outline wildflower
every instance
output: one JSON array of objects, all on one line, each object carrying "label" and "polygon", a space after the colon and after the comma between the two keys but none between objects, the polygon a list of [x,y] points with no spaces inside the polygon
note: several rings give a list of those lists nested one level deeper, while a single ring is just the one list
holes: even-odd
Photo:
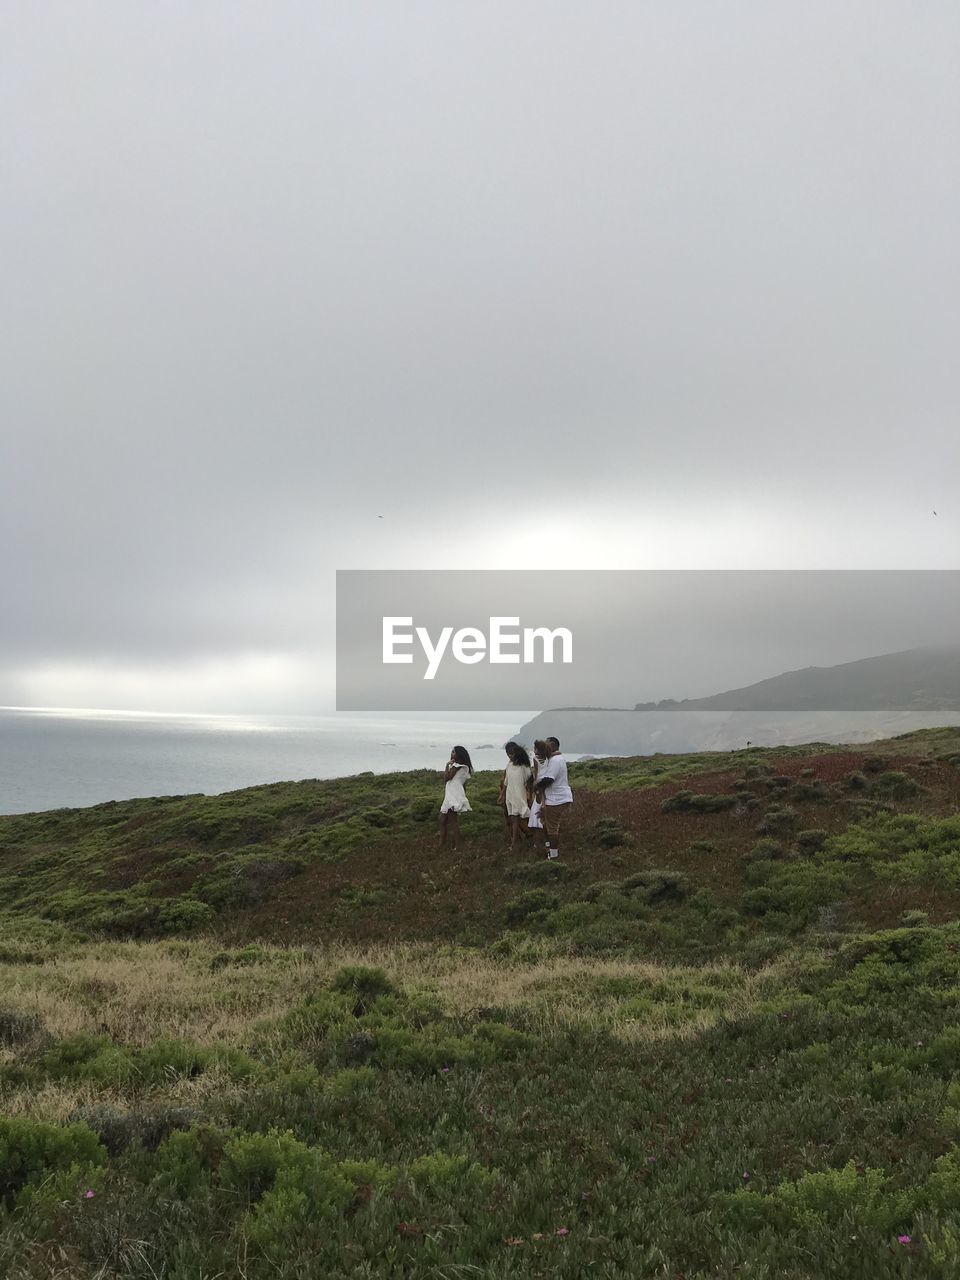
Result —
[{"label": "wildflower", "polygon": [[509,1246],[521,1246],[524,1242],[524,1238],[514,1237],[505,1238],[505,1243]]},{"label": "wildflower", "polygon": [[557,1229],[555,1235],[563,1237],[569,1234],[569,1228],[564,1226]]},{"label": "wildflower", "polygon": [[917,1040],[916,1043],[915,1047],[922,1047],[924,1042],[921,1040]]},{"label": "wildflower", "polygon": [[445,1065],[442,1069],[443,1074],[444,1073],[449,1073],[450,1069],[450,1067]]},{"label": "wildflower", "polygon": [[750,1178],[750,1175],[748,1171],[744,1171],[742,1175],[742,1180],[747,1182]]},{"label": "wildflower", "polygon": [[902,1245],[906,1245],[911,1243],[911,1236],[906,1234],[898,1235],[898,1242]]},{"label": "wildflower", "polygon": [[725,1079],[725,1083],[730,1083],[732,1082],[732,1078],[730,1077],[726,1077]]},{"label": "wildflower", "polygon": [[84,1194],[84,1198],[89,1199],[94,1198],[95,1192],[91,1189],[87,1189]]},{"label": "wildflower", "polygon": [[543,1233],[538,1232],[531,1235],[531,1240],[536,1241],[542,1240],[544,1237]]}]

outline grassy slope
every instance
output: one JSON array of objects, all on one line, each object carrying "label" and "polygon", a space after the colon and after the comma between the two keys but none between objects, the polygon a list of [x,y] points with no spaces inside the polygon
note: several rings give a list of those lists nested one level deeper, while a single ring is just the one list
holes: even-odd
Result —
[{"label": "grassy slope", "polygon": [[7,993],[0,1021],[0,1159],[0,1274],[27,1279],[84,1276],[497,1276],[955,1276],[960,1255],[960,867],[960,730],[934,730],[848,752],[828,747],[592,762],[576,767],[577,815],[562,868],[504,854],[494,774],[474,778],[464,851],[440,854],[433,845],[438,779],[426,773],[281,784],[215,797],[180,797],[0,819],[0,959]]},{"label": "grassy slope", "polygon": [[[508,857],[496,803],[498,774],[479,773],[469,787],[474,812],[463,819],[464,847],[460,854],[437,850],[435,828],[440,788],[436,774],[423,772],[267,785],[211,797],[193,796],[138,800],[0,819],[0,909],[19,919],[31,915],[117,936],[154,936],[212,927],[229,939],[276,941],[452,939],[478,943],[498,935],[529,854]],[[731,904],[742,894],[743,857],[757,843],[759,822],[768,808],[795,807],[799,827],[840,832],[879,799],[899,811],[941,815],[957,811],[959,774],[947,761],[960,755],[960,730],[935,730],[850,751],[812,747],[591,761],[572,768],[579,801],[569,836],[564,877],[553,888],[561,902],[575,900],[592,881],[617,880],[643,868],[670,868]],[[954,918],[960,899],[952,886],[919,882],[879,896],[868,876],[850,900],[867,923],[893,923],[904,906],[921,906],[937,919]],[[781,789],[762,778],[745,781],[755,797],[725,813],[662,813],[661,803],[684,788],[704,793],[732,793],[749,773],[762,769],[791,781]],[[915,781],[921,790],[905,799],[843,789],[844,777],[878,758]],[[828,795],[801,798],[810,781],[832,788]],[[623,829],[623,843],[603,829],[612,823]]]}]

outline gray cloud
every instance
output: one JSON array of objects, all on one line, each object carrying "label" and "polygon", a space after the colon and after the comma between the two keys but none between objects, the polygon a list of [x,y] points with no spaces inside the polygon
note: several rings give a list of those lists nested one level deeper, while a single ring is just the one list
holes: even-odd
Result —
[{"label": "gray cloud", "polygon": [[561,567],[675,565],[952,566],[960,533],[951,480],[957,469],[960,178],[955,160],[960,114],[960,15],[951,3],[585,5],[534,3],[370,5],[217,3],[140,6],[94,1],[8,8],[0,17],[3,276],[0,471],[0,703],[38,694],[40,668],[69,668],[84,699],[83,668],[142,670],[147,702],[152,671],[261,653],[330,659],[335,567],[517,566],[522,540],[552,521]]}]

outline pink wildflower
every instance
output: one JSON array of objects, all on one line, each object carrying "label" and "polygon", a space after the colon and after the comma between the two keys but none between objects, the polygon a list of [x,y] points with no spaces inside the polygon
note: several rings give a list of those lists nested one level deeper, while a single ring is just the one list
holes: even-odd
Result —
[{"label": "pink wildflower", "polygon": [[748,1171],[744,1171],[742,1175],[742,1180],[747,1182],[750,1178],[750,1175]]},{"label": "pink wildflower", "polygon": [[564,1226],[557,1229],[555,1234],[562,1237],[569,1234],[569,1228]]},{"label": "pink wildflower", "polygon": [[94,1198],[95,1192],[91,1189],[87,1189],[84,1194],[84,1198],[89,1199]]},{"label": "pink wildflower", "polygon": [[898,1243],[905,1245],[911,1243],[911,1236],[906,1234],[898,1235]]}]

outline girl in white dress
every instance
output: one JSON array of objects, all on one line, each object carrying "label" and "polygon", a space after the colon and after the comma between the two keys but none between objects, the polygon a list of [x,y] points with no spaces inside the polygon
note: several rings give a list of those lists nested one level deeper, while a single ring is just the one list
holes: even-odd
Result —
[{"label": "girl in white dress", "polygon": [[530,800],[532,796],[532,782],[533,772],[528,754],[523,747],[512,741],[505,745],[508,762],[501,781],[499,802],[504,808],[506,822],[510,837],[510,852],[514,850],[521,827],[521,821],[527,818],[530,812]]},{"label": "girl in white dress", "polygon": [[[533,785],[535,789],[536,777],[548,758],[548,751],[544,740],[535,740],[534,745]],[[544,829],[540,817],[541,803],[535,797],[531,805],[528,820],[528,830],[532,832]]]},{"label": "girl in white dress", "polygon": [[458,851],[460,836],[458,813],[469,812],[471,807],[465,793],[465,786],[472,773],[472,763],[466,748],[458,745],[453,747],[444,771],[445,787],[443,801],[440,811],[439,830],[439,845],[442,849],[446,843],[448,830],[452,837],[454,851]]}]

